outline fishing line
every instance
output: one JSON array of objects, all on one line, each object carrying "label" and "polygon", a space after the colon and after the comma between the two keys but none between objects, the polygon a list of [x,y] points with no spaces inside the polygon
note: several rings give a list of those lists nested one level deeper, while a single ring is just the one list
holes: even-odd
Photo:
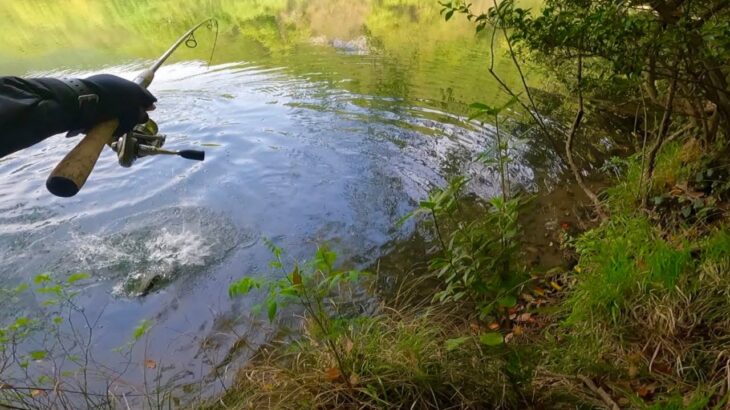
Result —
[{"label": "fishing line", "polygon": [[215,30],[215,33],[214,40],[210,56],[208,63],[208,68],[210,68],[216,48],[219,31],[219,27],[218,22],[216,19],[212,19],[207,23],[207,28],[212,31],[214,26]]},{"label": "fishing line", "polygon": [[[212,47],[210,56],[208,62],[208,69],[211,66],[214,55],[216,49],[217,41],[219,33],[219,27],[218,23],[216,19],[209,19],[206,25],[206,28],[212,31],[215,30],[214,39]],[[184,43],[188,48],[194,48],[198,46],[198,42],[195,37],[195,33],[194,31],[189,34]]]}]

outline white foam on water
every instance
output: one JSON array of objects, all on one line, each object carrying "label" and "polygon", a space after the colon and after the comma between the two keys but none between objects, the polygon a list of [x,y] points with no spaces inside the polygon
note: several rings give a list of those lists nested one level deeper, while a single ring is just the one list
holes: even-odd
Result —
[{"label": "white foam on water", "polygon": [[134,255],[124,251],[121,247],[112,245],[107,238],[93,234],[83,234],[76,232],[71,232],[71,248],[74,249],[74,258],[80,265],[84,269],[109,269],[121,263],[134,263],[138,262]]},{"label": "white foam on water", "polygon": [[[57,234],[54,229],[36,230],[25,233],[23,237],[0,234],[0,259],[12,249],[13,259],[4,259],[5,265],[0,268],[0,273],[19,271],[23,268],[30,271],[63,273],[76,272],[88,272],[97,280],[110,282],[114,293],[122,296],[135,294],[151,280],[162,286],[184,277],[194,276],[211,269],[244,241],[248,244],[255,242],[255,238],[250,231],[242,231],[225,215],[203,208],[190,206],[158,209],[102,222],[96,226],[71,226]],[[59,246],[59,241],[63,241],[63,246]]]},{"label": "white foam on water", "polygon": [[163,228],[158,235],[145,243],[145,248],[148,253],[147,258],[150,262],[173,266],[203,266],[206,262],[206,258],[210,256],[212,252],[212,248],[200,234],[185,230],[178,232],[171,232],[167,228]]}]

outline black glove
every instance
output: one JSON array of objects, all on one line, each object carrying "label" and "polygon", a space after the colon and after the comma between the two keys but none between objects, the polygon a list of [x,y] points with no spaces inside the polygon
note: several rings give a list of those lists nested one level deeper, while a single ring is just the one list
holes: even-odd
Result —
[{"label": "black glove", "polygon": [[118,137],[132,130],[135,125],[148,121],[149,117],[146,111],[152,108],[157,99],[146,89],[135,83],[113,75],[105,74],[99,74],[87,78],[82,81],[97,93],[99,100],[93,114],[88,118],[84,119],[83,127],[88,129],[101,122],[115,118],[119,119],[119,125],[114,134]]}]

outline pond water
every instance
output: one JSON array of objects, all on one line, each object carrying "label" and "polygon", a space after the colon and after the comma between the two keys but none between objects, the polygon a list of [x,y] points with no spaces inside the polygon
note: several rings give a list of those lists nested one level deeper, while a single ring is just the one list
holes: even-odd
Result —
[{"label": "pond water", "polygon": [[[494,172],[473,162],[476,155],[493,145],[493,126],[467,120],[469,103],[482,101],[496,106],[507,99],[487,72],[489,36],[477,36],[465,18],[444,23],[435,0],[200,1],[140,0],[11,1],[0,2],[0,27],[4,39],[0,54],[0,75],[82,77],[103,71],[132,79],[189,27],[208,16],[218,18],[220,30],[211,63],[207,62],[215,36],[205,28],[196,33],[198,48],[180,50],[159,72],[150,89],[160,100],[152,116],[168,139],[166,148],[206,150],[205,162],[193,162],[173,157],[142,158],[131,168],[120,168],[113,152],[105,150],[82,192],[72,198],[55,198],[43,186],[50,171],[78,140],[56,136],[0,161],[0,282],[9,287],[45,271],[58,275],[87,271],[92,277],[77,303],[98,318],[91,345],[96,359],[115,369],[115,348],[130,338],[134,328],[145,318],[154,323],[144,347],[133,351],[133,364],[153,357],[163,383],[190,383],[208,375],[243,333],[255,348],[273,330],[267,326],[248,333],[248,312],[260,295],[229,301],[227,285],[240,276],[266,274],[270,255],[262,239],[269,238],[295,259],[309,257],[320,243],[328,243],[348,265],[365,266],[377,260],[389,243],[407,236],[412,227],[396,229],[394,224],[434,187],[462,171],[474,176],[469,189],[485,197],[497,194],[498,184]],[[546,147],[515,138],[513,176],[529,188],[553,168]],[[122,386],[140,386],[149,370],[137,363],[114,380]],[[511,83],[516,81],[499,42],[497,67]],[[139,284],[155,275],[161,278],[150,292],[140,296]]]}]

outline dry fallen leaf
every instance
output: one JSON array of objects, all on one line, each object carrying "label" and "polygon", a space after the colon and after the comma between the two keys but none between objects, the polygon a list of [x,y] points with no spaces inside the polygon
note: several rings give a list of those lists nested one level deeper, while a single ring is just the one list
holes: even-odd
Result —
[{"label": "dry fallen leaf", "polygon": [[354,346],[354,344],[351,339],[348,338],[345,343],[344,349],[346,353],[350,353],[352,350]]},{"label": "dry fallen leaf", "polygon": [[645,398],[653,394],[657,388],[657,385],[654,383],[650,384],[643,384],[639,386],[636,390],[636,392],[640,397]]},{"label": "dry fallen leaf", "polygon": [[488,326],[490,330],[498,330],[500,327],[499,323],[495,322],[493,322],[488,325],[490,326]]},{"label": "dry fallen leaf", "polygon": [[353,373],[350,377],[350,385],[355,386],[357,386],[358,385],[360,381],[358,376],[357,375]]},{"label": "dry fallen leaf", "polygon": [[552,287],[557,291],[558,291],[562,290],[562,288],[557,282],[553,281],[550,282],[551,287]]},{"label": "dry fallen leaf", "polygon": [[157,364],[155,360],[151,359],[145,359],[144,364],[146,368],[151,369],[155,369],[157,366]]},{"label": "dry fallen leaf", "polygon": [[342,379],[342,374],[340,370],[336,367],[328,368],[325,372],[325,379],[330,382],[334,382],[338,381]]},{"label": "dry fallen leaf", "polygon": [[32,391],[31,389],[31,396],[33,397],[37,397],[45,394],[46,393],[42,390],[37,389],[33,389]]},{"label": "dry fallen leaf", "polygon": [[294,285],[301,285],[302,283],[302,277],[298,267],[295,267],[295,269],[292,273],[292,281]]},{"label": "dry fallen leaf", "polygon": [[519,322],[526,322],[530,321],[531,317],[531,313],[527,312],[522,314],[521,314],[517,317],[516,321]]}]

